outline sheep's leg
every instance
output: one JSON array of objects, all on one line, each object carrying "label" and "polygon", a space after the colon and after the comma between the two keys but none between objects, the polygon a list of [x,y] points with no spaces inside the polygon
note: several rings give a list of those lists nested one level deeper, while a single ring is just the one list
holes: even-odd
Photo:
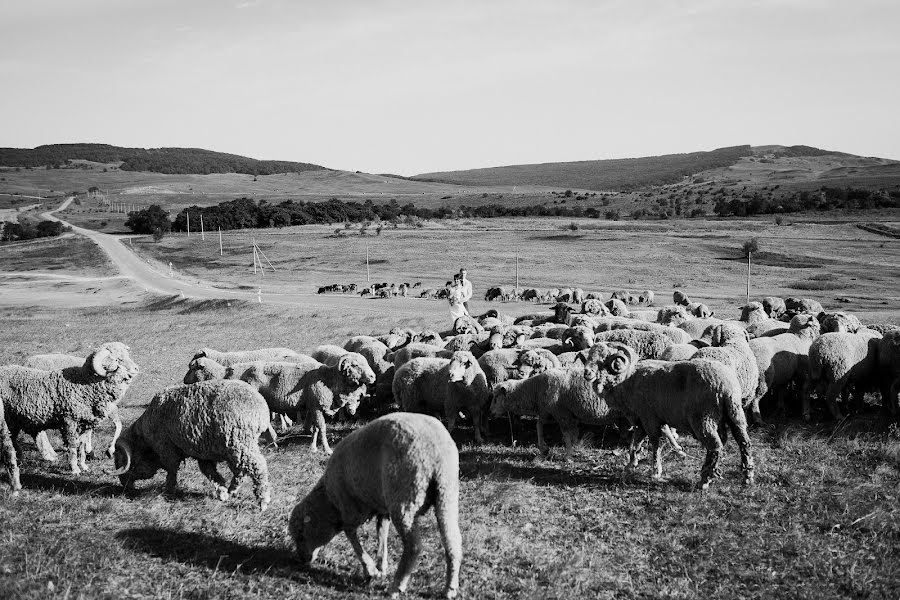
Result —
[{"label": "sheep's leg", "polygon": [[81,473],[82,469],[79,463],[79,452],[84,449],[80,442],[80,436],[77,432],[77,427],[72,421],[65,421],[61,430],[64,443],[67,447],[67,451],[69,456],[69,463],[72,474],[77,475]]},{"label": "sheep's leg", "polygon": [[406,592],[409,581],[417,563],[421,552],[421,542],[419,533],[416,526],[415,517],[415,509],[411,507],[402,507],[398,510],[393,512],[391,519],[401,539],[403,550],[391,589],[392,596]]},{"label": "sheep's leg", "polygon": [[177,475],[179,469],[175,468],[170,470],[168,468],[166,471],[165,491],[170,494],[174,493],[177,489],[178,484]]},{"label": "sheep's leg", "polygon": [[662,427],[649,435],[650,449],[653,460],[653,464],[651,467],[651,476],[653,479],[660,480],[662,479],[662,456],[661,439],[663,435]]},{"label": "sheep's leg", "polygon": [[565,447],[565,460],[570,462],[574,460],[574,447],[578,438],[578,426],[577,422],[570,422],[564,423],[560,422],[560,426]]},{"label": "sheep's leg", "polygon": [[86,456],[93,458],[93,429],[88,429],[82,434],[81,439],[84,446]]},{"label": "sheep's leg", "polygon": [[436,499],[434,509],[437,522],[444,548],[446,564],[445,588],[444,593],[445,598],[455,598],[458,592],[459,582],[459,574],[462,557],[462,543],[458,520],[458,490],[443,489]]},{"label": "sheep's leg", "polygon": [[[324,413],[320,411],[316,411],[315,417],[316,419],[316,427],[320,434],[323,448],[326,455],[332,455],[332,450],[328,443],[326,425]],[[315,440],[315,433],[314,435],[314,442]]]},{"label": "sheep's leg", "polygon": [[707,423],[695,428],[700,434],[701,441],[707,450],[704,464],[701,470],[701,490],[707,490],[711,480],[719,476],[717,467],[722,451],[722,443],[715,428],[712,424]]},{"label": "sheep's leg", "polygon": [[842,420],[843,416],[837,404],[837,398],[844,392],[840,383],[836,382],[828,385],[826,392],[826,403],[833,418],[838,421]]},{"label": "sheep's leg", "polygon": [[550,449],[548,445],[545,440],[544,433],[544,420],[543,416],[538,416],[537,421],[537,442],[538,448],[541,454],[545,457],[549,456]]},{"label": "sheep's leg", "polygon": [[760,427],[765,426],[765,423],[761,415],[760,406],[760,396],[755,395],[751,400],[750,405],[751,420],[754,425]]},{"label": "sheep's leg", "polygon": [[445,407],[445,417],[447,421],[447,430],[451,433],[454,431],[459,410],[458,403],[449,398],[445,402],[444,409]]},{"label": "sheep's leg", "polygon": [[639,450],[646,436],[645,430],[640,426],[635,426],[632,431],[632,436],[630,446],[629,461],[625,468],[625,476],[629,475],[638,467],[639,461]]},{"label": "sheep's leg", "polygon": [[112,439],[106,453],[109,458],[112,458],[114,455],[116,442],[119,438],[121,434],[123,427],[122,422],[117,412],[113,417],[115,429]]},{"label": "sheep's leg", "polygon": [[233,495],[243,482],[246,474],[238,468],[236,457],[233,461],[228,461],[228,466],[232,473],[232,479],[228,487],[227,491],[229,495]]},{"label": "sheep's leg", "polygon": [[18,490],[22,488],[20,480],[20,473],[17,462],[16,451],[13,444],[13,438],[4,419],[0,416],[0,461],[5,467],[9,477],[9,481],[14,495],[18,494]]},{"label": "sheep's leg", "polygon": [[385,515],[378,515],[376,518],[376,529],[378,541],[378,548],[376,560],[378,562],[380,575],[382,577],[386,574],[388,566],[388,539],[390,520],[389,516]]},{"label": "sheep's leg", "polygon": [[58,455],[51,445],[46,431],[42,431],[37,434],[34,437],[35,444],[39,451],[43,459],[50,462],[54,462],[58,459]]},{"label": "sheep's leg", "polygon": [[347,529],[344,531],[357,557],[361,561],[367,580],[378,576],[379,572],[373,559],[363,548],[359,539],[357,529]]},{"label": "sheep's leg", "polygon": [[211,460],[202,460],[198,459],[197,461],[200,471],[208,480],[214,484],[217,497],[220,501],[228,500],[229,494],[225,481],[217,469],[216,462]]},{"label": "sheep's leg", "polygon": [[738,445],[741,461],[744,485],[752,485],[754,482],[754,461],[752,455],[751,441],[747,431],[746,423],[741,423],[740,421],[734,422],[729,421],[728,425]]},{"label": "sheep's leg", "polygon": [[482,413],[480,407],[476,407],[472,409],[471,413],[475,435],[475,441],[478,445],[483,443],[482,430]]}]

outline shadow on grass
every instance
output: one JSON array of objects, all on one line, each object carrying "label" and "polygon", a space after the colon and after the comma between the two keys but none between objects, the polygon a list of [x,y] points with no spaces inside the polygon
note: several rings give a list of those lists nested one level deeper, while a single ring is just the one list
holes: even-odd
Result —
[{"label": "shadow on grass", "polygon": [[315,565],[305,570],[291,551],[285,547],[271,546],[250,546],[231,540],[203,533],[182,531],[156,527],[124,529],[114,536],[127,548],[155,557],[232,574],[239,572],[250,575],[275,575],[301,582],[327,586],[337,591],[359,591],[363,584],[361,580],[356,585],[344,575]]},{"label": "shadow on grass", "polygon": [[92,495],[102,497],[118,497],[135,495],[133,492],[125,493],[118,481],[96,482],[73,479],[74,476],[57,475],[50,473],[36,473],[22,472],[21,481],[24,489],[46,491],[70,495]]},{"label": "shadow on grass", "polygon": [[515,479],[531,481],[538,484],[559,484],[601,488],[619,487],[621,483],[620,472],[606,468],[588,469],[567,463],[561,458],[554,460],[535,457],[530,461],[523,456],[517,456],[518,463],[503,460],[503,456],[497,453],[474,449],[460,452],[460,479],[473,479],[486,476],[502,479]]}]

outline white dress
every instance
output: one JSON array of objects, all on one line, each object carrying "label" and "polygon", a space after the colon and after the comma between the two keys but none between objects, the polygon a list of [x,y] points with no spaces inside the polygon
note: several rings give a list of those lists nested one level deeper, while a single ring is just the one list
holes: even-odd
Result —
[{"label": "white dress", "polygon": [[449,300],[450,314],[454,321],[459,318],[468,315],[462,300],[463,294],[462,286],[452,286],[450,290]]}]

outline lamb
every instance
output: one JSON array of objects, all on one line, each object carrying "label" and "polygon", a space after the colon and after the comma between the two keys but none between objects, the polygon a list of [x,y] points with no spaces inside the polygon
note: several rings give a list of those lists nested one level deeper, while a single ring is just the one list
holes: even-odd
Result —
[{"label": "lamb", "polygon": [[579,422],[594,424],[604,424],[609,422],[609,408],[605,403],[601,403],[580,369],[558,369],[549,370],[526,379],[505,381],[494,387],[491,414],[496,417],[508,412],[521,415],[532,415],[538,417],[537,440],[539,450],[546,457],[549,453],[549,447],[544,440],[543,422],[551,415],[561,428],[565,449],[565,460],[572,460],[577,439]]},{"label": "lamb", "polygon": [[[249,385],[241,381],[223,380],[168,387],[155,395],[144,413],[125,431],[117,442],[114,457],[115,473],[125,488],[133,487],[135,481],[152,478],[160,468],[166,471],[166,490],[172,493],[177,486],[177,473],[184,458],[195,458],[204,476],[214,484],[219,500],[225,501],[233,494],[247,474],[252,478],[256,497],[262,511],[271,501],[267,464],[259,449],[258,437],[267,430],[274,441],[274,435],[269,422],[269,409],[263,397]],[[234,475],[228,488],[216,467],[218,461],[226,461]]]},{"label": "lamb", "polygon": [[312,430],[311,452],[317,452],[317,441],[320,435],[324,452],[329,456],[332,452],[328,443],[325,416],[332,416],[343,408],[350,416],[354,415],[366,390],[366,385],[375,383],[375,375],[362,355],[350,351],[331,366],[315,362],[300,364],[281,362],[260,362],[236,365],[228,368],[225,379],[238,379],[247,383],[261,394],[272,412],[283,414],[294,414],[302,408],[306,409],[305,426]]},{"label": "lamb", "polygon": [[[362,565],[367,577],[384,577],[388,567],[387,544],[390,520],[399,534],[404,548],[391,587],[393,596],[405,592],[421,551],[417,518],[433,506],[444,549],[447,566],[444,593],[445,598],[457,597],[462,556],[462,540],[458,523],[459,459],[456,445],[438,420],[428,416],[406,413],[395,413],[377,419],[353,432],[338,444],[322,476],[310,492],[293,510],[289,519],[288,529],[303,565],[307,566],[315,560],[320,550],[340,531],[344,532]],[[372,516],[376,517],[378,548],[375,561],[363,550],[357,532]]]},{"label": "lamb", "polygon": [[819,321],[812,315],[802,314],[796,316],[791,320],[789,332],[771,336],[763,336],[749,340],[749,345],[757,364],[759,376],[754,402],[756,406],[768,392],[773,391],[777,394],[779,406],[783,406],[783,394],[789,382],[796,381],[801,389],[808,372],[808,357],[810,345],[818,337],[820,330]]},{"label": "lamb", "polygon": [[298,356],[298,353],[290,349],[284,348],[269,348],[245,351],[229,352],[221,352],[205,347],[199,349],[192,358],[194,359],[205,357],[215,361],[224,366],[229,366],[236,363],[252,362],[261,360],[272,361],[286,361]]},{"label": "lamb", "polygon": [[81,437],[84,432],[94,428],[108,416],[113,408],[125,393],[139,368],[130,358],[127,346],[117,342],[105,343],[88,356],[80,367],[69,367],[61,370],[49,371],[13,365],[0,367],[0,399],[5,407],[6,421],[15,447],[19,432],[23,431],[33,436],[48,429],[59,429],[68,448],[70,467],[73,475],[87,470],[84,442]]},{"label": "lamb", "polygon": [[897,394],[891,390],[900,386],[900,329],[885,332],[878,346],[878,371],[883,413],[887,416],[897,416],[899,407]]},{"label": "lamb", "polygon": [[877,388],[878,346],[882,337],[878,332],[862,328],[859,333],[844,333],[836,332],[823,334],[813,341],[809,350],[810,377],[803,391],[803,418],[808,421],[811,415],[810,402],[810,392],[814,390],[820,394],[824,392],[826,402],[833,418],[840,421],[843,417],[837,405],[837,397],[851,385],[857,409],[861,409],[865,391]]},{"label": "lamb", "polygon": [[[32,356],[26,359],[23,366],[48,371],[54,371],[72,367],[79,367],[85,364],[85,358],[73,355],[59,354],[41,354]],[[45,460],[55,461],[57,456],[49,441],[46,432],[42,431],[35,438],[35,443]],[[113,437],[107,451],[107,456],[112,456],[115,443],[122,431],[122,424],[116,404],[111,404],[109,411],[109,416],[115,427]],[[86,430],[83,437],[86,456],[93,455],[92,437],[93,430]]]},{"label": "lamb", "polygon": [[481,416],[490,393],[483,370],[478,362],[470,352],[454,352],[452,359],[428,358],[419,358],[413,359],[398,369],[395,374],[392,387],[394,395],[403,411],[430,414],[443,414],[447,419],[447,428],[452,433],[460,409],[465,410],[473,420],[476,442],[481,444]]},{"label": "lamb", "polygon": [[10,486],[12,491],[12,495],[17,495],[21,489],[20,474],[15,450],[10,432],[5,419],[3,401],[0,397],[0,462],[7,471]]},{"label": "lamb", "polygon": [[619,342],[627,345],[633,349],[641,359],[659,359],[663,353],[672,343],[669,337],[658,331],[648,331],[632,329],[619,329],[602,332],[595,334],[594,343],[602,343]]},{"label": "lamb", "polygon": [[754,464],[751,452],[751,443],[741,402],[741,387],[734,370],[717,362],[706,360],[694,360],[682,362],[640,361],[634,351],[625,345],[599,343],[592,347],[582,376],[593,384],[600,403],[606,403],[610,409],[621,411],[637,428],[631,442],[629,471],[638,466],[637,452],[644,437],[649,436],[655,463],[654,468],[657,479],[662,476],[660,441],[664,433],[663,426],[691,432],[708,450],[701,474],[701,489],[707,489],[711,480],[718,475],[717,466],[728,429],[732,431],[740,450],[745,485],[754,483]]},{"label": "lamb", "polygon": [[762,421],[755,395],[759,380],[759,372],[755,356],[749,345],[749,339],[746,332],[737,325],[730,323],[713,326],[711,332],[711,346],[699,349],[690,360],[705,359],[720,362],[734,369],[741,384],[742,396],[744,407],[749,406],[755,423],[760,424]]}]

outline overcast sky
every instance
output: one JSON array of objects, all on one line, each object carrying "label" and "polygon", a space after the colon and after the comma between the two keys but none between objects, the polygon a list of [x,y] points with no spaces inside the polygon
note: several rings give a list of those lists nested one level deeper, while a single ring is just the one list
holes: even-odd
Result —
[{"label": "overcast sky", "polygon": [[31,147],[47,143],[94,142],[137,147],[197,147],[260,158],[311,162],[333,168],[403,174],[526,163],[630,157],[702,150],[741,144],[803,144],[864,155],[900,159],[900,6],[895,0],[617,0],[439,0],[384,1],[380,0],[25,0],[0,2],[0,146]]}]

